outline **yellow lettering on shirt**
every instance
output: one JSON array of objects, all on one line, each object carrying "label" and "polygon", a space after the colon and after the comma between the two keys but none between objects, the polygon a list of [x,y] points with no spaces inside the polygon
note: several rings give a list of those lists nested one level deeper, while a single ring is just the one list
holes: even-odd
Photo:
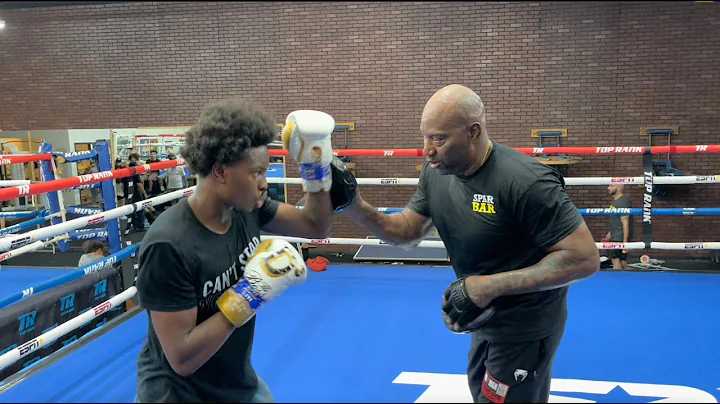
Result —
[{"label": "yellow lettering on shirt", "polygon": [[491,214],[495,214],[494,204],[483,202],[472,202],[472,208],[473,212]]}]

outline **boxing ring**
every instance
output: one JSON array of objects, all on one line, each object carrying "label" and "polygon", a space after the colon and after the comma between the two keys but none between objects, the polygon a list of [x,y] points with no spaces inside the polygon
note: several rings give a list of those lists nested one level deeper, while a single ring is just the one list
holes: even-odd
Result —
[{"label": "boxing ring", "polygon": [[[470,336],[449,333],[440,318],[439,297],[455,276],[448,266],[329,265],[325,272],[310,272],[306,284],[292,288],[259,312],[252,363],[280,402],[471,402],[464,375]],[[569,288],[570,314],[564,339],[556,356],[551,394],[551,402],[718,402],[720,383],[714,376],[720,354],[712,337],[720,332],[720,323],[713,320],[720,283],[718,274],[647,272],[601,272]],[[136,295],[135,287],[127,286],[90,309],[0,355],[0,369],[41,350],[79,326],[99,319],[120,307],[120,313],[73,342],[5,379],[0,386],[0,402],[134,402],[137,356],[146,336],[148,317],[137,307],[127,310],[122,304]],[[639,214],[643,216],[642,243],[597,243],[600,249],[631,249],[720,250],[720,242],[705,239],[676,244],[653,239],[651,218],[655,215],[717,214],[716,208],[661,210],[652,206],[653,184],[707,184],[720,182],[719,176],[655,177],[647,167],[647,154],[664,153],[667,147],[609,148],[569,148],[517,149],[528,154],[571,153],[620,153],[643,154],[645,174],[640,177],[606,178],[566,178],[567,185],[645,184],[644,205],[628,212],[598,208],[580,208],[582,215]],[[134,211],[192,194],[193,188],[187,189],[0,239],[0,263],[10,257],[32,252],[40,245],[91,224],[107,223]],[[19,290],[45,290],[35,298],[99,272],[88,267],[49,275],[50,279],[29,279],[6,288],[0,287],[0,310],[7,310],[33,297]],[[0,201],[22,193],[54,192],[75,183],[65,179],[0,190]],[[310,239],[279,237],[297,243],[387,247],[380,240],[353,238]],[[422,151],[414,150],[338,150],[336,154],[417,157]],[[720,145],[670,146],[669,153],[720,153]],[[358,179],[358,184],[416,185],[417,179]],[[86,180],[90,183],[108,181],[135,173],[124,168]],[[130,245],[112,254],[128,254],[114,261],[132,264],[136,245]],[[419,248],[444,249],[440,240],[425,240]],[[269,182],[300,183],[296,178],[269,178]],[[164,162],[136,168],[143,172],[155,170]],[[390,213],[401,208],[377,208]]]}]

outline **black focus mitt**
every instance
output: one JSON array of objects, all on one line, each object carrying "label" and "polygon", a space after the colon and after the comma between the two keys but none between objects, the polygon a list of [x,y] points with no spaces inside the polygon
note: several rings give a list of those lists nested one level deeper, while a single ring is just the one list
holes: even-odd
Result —
[{"label": "black focus mitt", "polygon": [[[448,328],[453,332],[462,334],[476,331],[491,318],[495,311],[494,307],[490,306],[484,309],[479,307],[470,299],[465,286],[465,276],[454,281],[446,290],[444,295],[445,301],[442,306],[443,312],[452,320],[452,324],[447,324]],[[459,330],[453,329],[455,322],[460,326]]]},{"label": "black focus mitt", "polygon": [[357,184],[356,179],[352,173],[337,156],[334,156],[331,162],[332,180],[332,186],[330,192],[331,199],[334,211],[342,209],[349,205],[355,199]]}]

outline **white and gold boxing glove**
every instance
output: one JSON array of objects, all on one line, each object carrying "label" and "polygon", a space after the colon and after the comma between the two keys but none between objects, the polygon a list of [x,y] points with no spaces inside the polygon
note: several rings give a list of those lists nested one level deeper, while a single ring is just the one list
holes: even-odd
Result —
[{"label": "white and gold boxing glove", "polygon": [[260,243],[255,253],[249,260],[240,281],[223,293],[217,302],[219,309],[234,326],[240,327],[253,317],[258,309],[284,292],[289,286],[301,284],[307,279],[307,270],[302,255],[288,241],[277,239],[269,239]]},{"label": "white and gold boxing glove", "polygon": [[333,117],[324,112],[312,110],[300,110],[290,113],[287,117],[282,132],[282,137],[284,148],[299,164],[302,181],[303,192],[311,192],[330,191],[332,184],[331,162],[333,157],[331,142],[331,135],[335,127],[335,121]]}]

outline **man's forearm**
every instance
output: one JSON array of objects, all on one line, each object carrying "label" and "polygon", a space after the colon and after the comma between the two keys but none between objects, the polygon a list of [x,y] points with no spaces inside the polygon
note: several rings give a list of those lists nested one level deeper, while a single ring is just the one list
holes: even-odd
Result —
[{"label": "man's forearm", "polygon": [[581,256],[574,252],[566,250],[560,250],[548,254],[543,260],[532,266],[517,270],[490,275],[491,281],[496,287],[496,297],[543,291],[562,287],[589,276],[599,269],[599,259],[597,263],[585,256]]},{"label": "man's forearm", "polygon": [[329,192],[320,191],[322,192],[305,193],[305,203],[302,210],[303,213],[311,223],[314,230],[318,237],[325,237],[329,236],[333,221],[333,208]]},{"label": "man's forearm", "polygon": [[414,236],[410,233],[409,226],[401,213],[386,214],[378,211],[372,206],[363,200],[349,206],[345,210],[354,220],[374,235],[384,241],[396,245],[401,245],[414,241]]},{"label": "man's forearm", "polygon": [[184,377],[191,375],[206,363],[225,343],[230,336],[236,329],[225,317],[222,312],[218,312],[203,322],[192,329],[187,335],[185,339],[185,344],[181,361],[176,372],[180,375]]}]

